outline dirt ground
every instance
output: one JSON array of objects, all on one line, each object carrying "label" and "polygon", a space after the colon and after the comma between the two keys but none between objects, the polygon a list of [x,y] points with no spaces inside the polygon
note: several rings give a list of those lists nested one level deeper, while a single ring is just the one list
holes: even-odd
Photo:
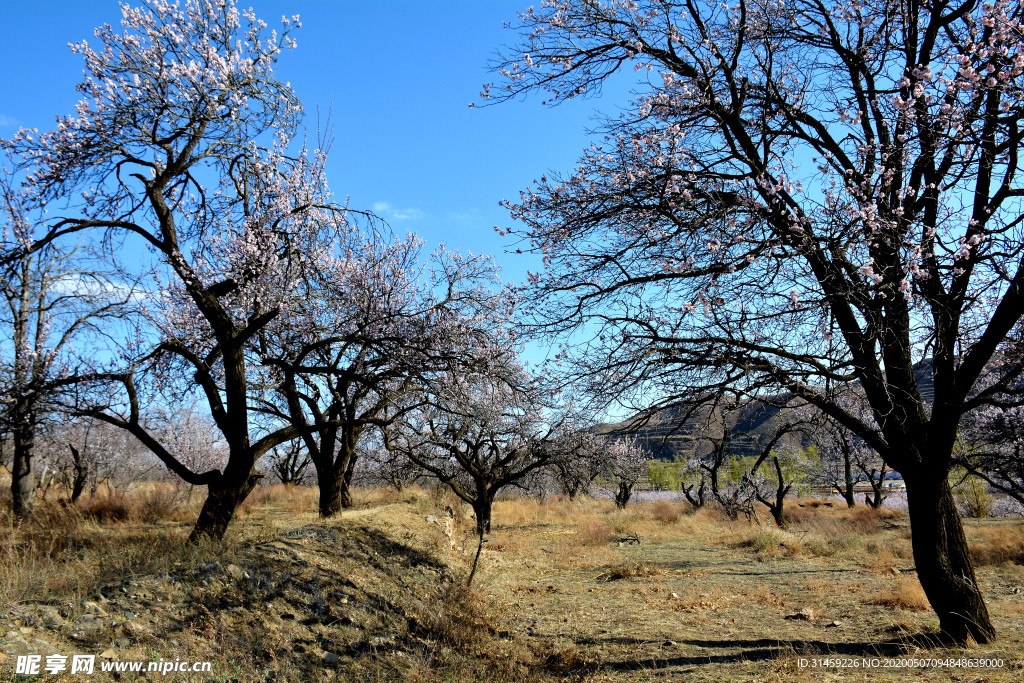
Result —
[{"label": "dirt ground", "polygon": [[[239,538],[198,553],[171,557],[165,571],[151,574],[103,572],[71,596],[54,587],[0,603],[0,680],[153,680],[155,673],[99,672],[99,663],[183,658],[212,661],[211,673],[171,672],[168,681],[476,680],[689,681],[1024,681],[1024,569],[1015,553],[1024,548],[1021,521],[965,523],[980,563],[978,576],[1000,639],[992,645],[948,649],[936,646],[937,619],[927,605],[915,575],[906,517],[898,513],[794,505],[787,533],[670,503],[642,504],[620,512],[606,501],[499,501],[472,591],[461,590],[476,548],[470,513],[446,497],[415,491],[396,499],[364,496],[363,507],[323,523],[310,510],[280,509],[269,496],[231,531]],[[97,673],[91,676],[60,674],[16,675],[13,670],[18,654],[96,653]],[[188,525],[156,524],[147,533],[182,539]],[[1003,660],[999,667],[966,666],[979,659]]]}]

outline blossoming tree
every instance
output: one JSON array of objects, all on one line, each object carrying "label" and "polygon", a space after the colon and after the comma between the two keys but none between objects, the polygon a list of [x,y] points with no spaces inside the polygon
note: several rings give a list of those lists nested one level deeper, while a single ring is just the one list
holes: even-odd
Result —
[{"label": "blossoming tree", "polygon": [[260,335],[267,347],[265,364],[274,369],[272,400],[260,404],[259,411],[301,428],[302,438],[318,475],[321,515],[326,517],[352,506],[350,488],[360,455],[357,446],[368,429],[386,427],[418,404],[408,400],[438,372],[474,372],[487,365],[495,354],[505,352],[489,342],[512,301],[508,288],[500,286],[493,258],[438,249],[426,259],[422,258],[422,241],[411,235],[395,240],[369,229],[336,241],[334,251],[310,262],[290,305],[291,316],[270,324]]},{"label": "blossoming tree", "polygon": [[[323,175],[324,151],[288,153],[302,110],[289,85],[276,79],[273,68],[282,49],[295,46],[289,34],[298,24],[297,17],[283,20],[282,32],[272,31],[250,12],[239,12],[233,1],[188,0],[182,5],[151,1],[138,9],[123,5],[122,33],[107,25],[96,30],[99,49],[83,41],[72,48],[85,57],[86,77],[78,87],[83,97],[72,116],[61,118],[51,133],[23,130],[2,144],[21,158],[31,200],[50,209],[45,234],[31,249],[83,231],[100,232],[111,252],[120,249],[124,267],[149,267],[146,254],[160,275],[149,297],[150,314],[120,351],[125,361],[122,370],[93,377],[104,381],[90,414],[128,430],[153,451],[170,470],[191,484],[207,486],[209,494],[191,536],[221,538],[236,509],[259,479],[253,465],[266,451],[300,434],[292,425],[263,429],[251,418],[249,377],[259,354],[252,340],[270,322],[289,313],[285,304],[307,259],[329,246],[329,227],[345,222],[348,215],[333,208]],[[147,429],[142,414],[146,402],[190,392],[197,386],[230,452],[224,468],[195,472]]]},{"label": "blossoming tree", "polygon": [[[1024,308],[1022,185],[1017,170],[1022,139],[1024,47],[1018,2],[846,2],[740,0],[731,4],[618,0],[606,3],[549,0],[523,13],[514,26],[522,41],[499,57],[500,84],[484,87],[484,101],[507,100],[538,90],[549,104],[596,94],[613,73],[635,69],[643,78],[630,108],[604,123],[605,139],[594,144],[571,175],[540,179],[507,206],[526,226],[521,236],[544,259],[545,271],[532,276],[535,322],[550,332],[587,338],[586,351],[570,346],[561,352],[597,392],[634,398],[642,405],[723,387],[751,396],[780,389],[809,401],[863,440],[905,477],[918,576],[948,638],[989,642],[995,633],[978,584],[947,477],[961,416],[979,406],[1000,402],[1000,392],[1022,369],[1016,362],[983,391],[971,394],[973,385],[1008,335],[1017,335]],[[826,384],[858,383],[872,411],[871,425],[830,399]],[[914,362],[931,357],[935,401],[928,412]]]}]

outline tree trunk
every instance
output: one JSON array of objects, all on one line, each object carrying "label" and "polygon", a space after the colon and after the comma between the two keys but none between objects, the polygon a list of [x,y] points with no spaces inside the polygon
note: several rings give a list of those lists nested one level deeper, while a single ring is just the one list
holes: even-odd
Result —
[{"label": "tree trunk", "polygon": [[919,578],[931,605],[938,615],[943,633],[956,642],[963,643],[972,639],[978,643],[987,643],[995,639],[995,632],[977,582],[965,535],[950,487],[945,476],[917,473],[906,477],[908,506],[911,523],[913,552]]},{"label": "tree trunk", "polygon": [[845,488],[844,496],[849,509],[856,506],[854,495],[854,482],[850,455],[848,452],[844,454],[844,466]]},{"label": "tree trunk", "polygon": [[619,509],[624,509],[627,505],[631,497],[632,490],[632,486],[620,481],[618,490],[615,497],[615,503]]},{"label": "tree trunk", "polygon": [[86,464],[81,457],[79,452],[73,445],[69,444],[74,460],[74,477],[71,498],[71,503],[76,503],[83,491],[88,478],[88,469]]},{"label": "tree trunk", "polygon": [[241,478],[225,481],[209,486],[208,495],[187,542],[193,544],[205,539],[217,541],[222,539],[237,509],[256,486],[261,475],[250,472],[245,478]]},{"label": "tree trunk", "polygon": [[318,476],[318,484],[320,493],[319,500],[319,513],[322,518],[329,518],[340,512],[344,508],[343,497],[348,494],[347,487],[343,493],[344,482],[343,478],[333,476],[333,471],[326,473],[327,477],[322,475]]},{"label": "tree trunk", "polygon": [[[343,452],[338,454],[336,462],[314,462],[317,470],[320,495],[319,513],[322,518],[330,518],[345,509],[351,509],[354,505],[350,484],[353,475],[356,456],[354,451],[347,454]],[[341,448],[345,449],[344,440],[340,440]]]},{"label": "tree trunk", "polygon": [[489,496],[486,496],[481,499],[480,497],[473,505],[474,513],[476,517],[477,531],[481,536],[486,533],[490,533],[491,517],[491,509],[492,505]]},{"label": "tree trunk", "polygon": [[355,450],[355,444],[353,443],[351,452],[349,453],[341,484],[341,489],[342,493],[341,500],[342,507],[346,509],[350,509],[354,507],[354,500],[351,493],[351,487],[354,476],[354,470],[359,456]]},{"label": "tree trunk", "polygon": [[13,457],[11,490],[12,494],[12,510],[16,518],[22,518],[30,514],[33,507],[36,488],[36,482],[33,470],[35,426],[30,410],[23,406],[16,406],[14,413],[14,453]]}]

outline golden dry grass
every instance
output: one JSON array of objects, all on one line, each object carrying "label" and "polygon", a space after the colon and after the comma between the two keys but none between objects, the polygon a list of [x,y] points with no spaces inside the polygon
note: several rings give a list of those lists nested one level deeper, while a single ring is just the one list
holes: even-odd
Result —
[{"label": "golden dry grass", "polygon": [[925,611],[930,609],[930,604],[919,581],[914,577],[901,576],[896,576],[891,585],[875,593],[870,600],[874,604],[917,611]]},{"label": "golden dry grass", "polygon": [[[475,551],[472,511],[441,489],[413,487],[404,491],[357,491],[357,508],[332,521],[318,520],[316,490],[269,486],[255,490],[222,544],[187,548],[183,541],[201,501],[197,496],[170,504],[158,485],[121,496],[107,495],[70,510],[46,504],[33,521],[14,528],[7,518],[0,548],[0,599],[10,604],[67,602],[76,605],[67,616],[74,619],[84,600],[114,580],[133,587],[167,574],[199,577],[210,562],[237,563],[253,574],[253,580],[185,586],[178,598],[198,605],[183,630],[168,629],[191,656],[234,661],[238,671],[221,680],[287,680],[546,681],[628,681],[664,673],[691,681],[811,681],[819,678],[793,664],[811,648],[820,653],[901,652],[893,637],[934,633],[936,622],[913,571],[908,519],[900,513],[809,502],[789,506],[787,529],[727,520],[719,511],[676,503],[633,504],[620,511],[608,500],[511,498],[497,501],[473,591],[459,590]],[[982,585],[1003,640],[997,645],[1008,660],[1021,660],[1024,640],[1016,627],[1024,611],[1024,596],[1011,590],[1024,585],[1019,522],[966,527]],[[315,662],[320,648],[345,655],[331,667]],[[440,522],[447,507],[456,515],[451,540]],[[1020,671],[984,672],[989,681],[1011,681]],[[338,591],[364,596],[341,606],[330,597]],[[892,682],[918,680],[912,672],[890,672]],[[290,621],[274,616],[286,607],[294,613]],[[285,585],[303,588],[296,599]],[[334,623],[352,614],[352,625]]]}]

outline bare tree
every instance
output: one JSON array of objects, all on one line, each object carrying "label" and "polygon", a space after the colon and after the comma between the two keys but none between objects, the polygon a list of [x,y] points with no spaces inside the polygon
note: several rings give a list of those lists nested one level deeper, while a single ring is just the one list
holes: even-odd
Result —
[{"label": "bare tree", "polygon": [[559,438],[559,445],[557,452],[562,456],[553,460],[550,468],[562,492],[572,500],[589,493],[594,480],[608,469],[608,453],[606,445],[607,438],[594,433],[592,429],[575,428],[564,432]]},{"label": "bare tree", "polygon": [[473,579],[485,535],[490,531],[492,504],[497,493],[507,487],[523,487],[523,481],[533,472],[543,468],[556,456],[552,438],[558,422],[544,408],[548,402],[534,379],[528,376],[511,356],[506,356],[501,364],[494,364],[486,374],[467,375],[455,372],[439,378],[429,387],[426,401],[384,430],[385,447],[390,451],[397,450],[448,487],[474,510],[479,543],[468,583]]},{"label": "bare tree", "polygon": [[282,484],[291,485],[301,485],[307,478],[307,468],[313,463],[302,440],[296,440],[279,445],[274,448],[264,456],[272,472]]},{"label": "bare tree", "polygon": [[[0,375],[3,379],[0,395],[0,431],[12,435],[12,505],[15,516],[24,516],[31,511],[37,487],[35,455],[37,434],[59,411],[59,394],[83,366],[90,368],[89,349],[104,322],[127,313],[132,296],[131,287],[122,286],[98,263],[85,244],[60,245],[50,244],[34,253],[23,253],[9,264],[0,286],[5,303],[0,315],[0,324],[10,336],[0,335]],[[7,169],[0,169],[0,221],[5,239],[27,251],[37,237],[39,212],[33,209],[24,189],[15,183]]]}]

